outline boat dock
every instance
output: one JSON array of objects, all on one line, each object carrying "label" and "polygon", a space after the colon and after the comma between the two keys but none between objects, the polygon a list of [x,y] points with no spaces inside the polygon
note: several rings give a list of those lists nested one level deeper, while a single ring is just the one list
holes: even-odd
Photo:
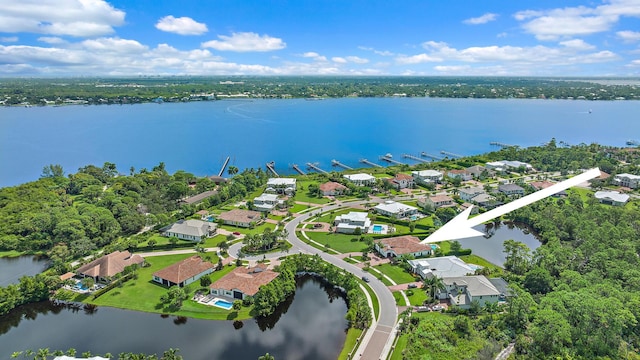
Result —
[{"label": "boat dock", "polygon": [[440,153],[451,158],[461,158],[464,156],[457,154],[446,151],[442,150],[444,151],[440,151]]},{"label": "boat dock", "polygon": [[323,170],[317,166],[317,163],[314,164],[314,163],[307,162],[306,165],[309,168],[324,174],[329,174],[327,171]]},{"label": "boat dock", "polygon": [[219,177],[222,177],[230,160],[230,158],[231,157],[227,156],[225,161],[224,162],[222,167],[218,174]]},{"label": "boat dock", "polygon": [[305,173],[301,170],[297,164],[293,164],[292,167],[295,171],[296,171],[301,175],[305,175]]},{"label": "boat dock", "polygon": [[366,159],[360,159],[359,162],[362,163],[369,165],[373,167],[384,167],[380,165],[369,161]]},{"label": "boat dock", "polygon": [[500,142],[494,141],[489,143],[491,144],[490,145],[502,147],[502,148],[517,147],[517,145],[508,144]]},{"label": "boat dock", "polygon": [[438,156],[426,153],[427,152],[421,152],[421,156],[423,157],[427,157],[437,161],[444,159],[440,156]]},{"label": "boat dock", "polygon": [[274,175],[277,177],[279,177],[278,173],[276,172],[274,168],[275,168],[275,161],[270,161],[272,162],[268,162],[265,164],[267,169],[268,170]]},{"label": "boat dock", "polygon": [[429,162],[429,160],[423,159],[419,157],[408,154],[402,154],[403,159],[404,158],[408,158],[416,161],[425,163]]},{"label": "boat dock", "polygon": [[397,165],[407,165],[403,163],[398,161],[391,158],[390,154],[385,154],[387,155],[380,156],[379,159]]},{"label": "boat dock", "polygon": [[346,165],[334,159],[331,161],[333,166],[338,166],[348,170],[352,170],[353,168]]}]

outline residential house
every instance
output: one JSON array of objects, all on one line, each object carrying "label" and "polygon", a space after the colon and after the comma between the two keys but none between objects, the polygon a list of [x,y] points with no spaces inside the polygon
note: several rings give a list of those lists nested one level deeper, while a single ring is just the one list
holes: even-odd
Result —
[{"label": "residential house", "polygon": [[291,195],[295,194],[296,188],[296,178],[269,178],[267,182],[267,186],[265,192],[270,193]]},{"label": "residential house", "polygon": [[194,241],[198,242],[215,235],[218,226],[214,223],[195,219],[189,219],[187,220],[180,220],[169,226],[161,229],[163,237],[175,237],[180,239]]},{"label": "residential house", "polygon": [[514,293],[505,280],[501,278],[490,278],[489,280],[499,292],[500,293],[499,298],[500,301],[504,301],[508,298],[511,298],[514,294]]},{"label": "residential house", "polygon": [[335,231],[341,233],[351,234],[355,232],[356,228],[360,228],[362,234],[367,233],[371,225],[371,221],[368,217],[368,213],[364,212],[348,212],[350,213],[337,216],[334,221]]},{"label": "residential house", "polygon": [[391,181],[395,188],[399,190],[401,189],[410,188],[414,188],[415,186],[415,182],[413,177],[409,175],[401,173],[399,173],[395,175],[395,176]]},{"label": "residential house", "polygon": [[215,266],[212,263],[202,260],[201,256],[195,255],[179,262],[175,263],[152,274],[152,280],[168,287],[175,286],[183,287],[201,278],[202,276],[207,275],[213,272]]},{"label": "residential house", "polygon": [[279,275],[277,272],[261,267],[248,268],[244,267],[238,267],[217,281],[210,285],[210,293],[214,295],[223,296],[235,299],[242,300],[249,296],[253,296],[258,292],[260,287],[269,283]]},{"label": "residential house", "polygon": [[503,193],[509,196],[517,195],[518,196],[522,196],[525,194],[525,190],[520,186],[516,184],[502,184],[498,186],[498,191]]},{"label": "residential house", "polygon": [[221,176],[214,175],[209,177],[209,179],[217,185],[219,185],[228,181],[229,180]]},{"label": "residential house", "polygon": [[524,162],[517,161],[501,160],[502,161],[488,162],[486,164],[486,168],[495,170],[499,172],[512,171],[517,170],[523,168],[527,171],[534,171],[533,167],[529,164]]},{"label": "residential house", "polygon": [[343,194],[347,191],[347,187],[337,182],[327,182],[320,185],[319,186],[319,190],[322,192],[323,196],[334,196]]},{"label": "residential house", "polygon": [[484,190],[482,187],[471,187],[469,188],[460,188],[458,191],[458,196],[464,201],[470,201],[475,197],[486,192]]},{"label": "residential house", "polygon": [[371,186],[375,184],[377,179],[373,176],[369,174],[363,173],[360,173],[356,174],[347,174],[343,176],[357,186]]},{"label": "residential house", "polygon": [[435,184],[441,182],[443,178],[443,173],[435,170],[422,170],[420,171],[412,171],[411,173],[416,183],[424,185],[429,184]]},{"label": "residential house", "polygon": [[269,212],[279,205],[284,203],[282,200],[278,200],[278,195],[274,194],[263,194],[253,199],[253,208],[259,211],[264,212]]},{"label": "residential house", "polygon": [[613,183],[620,186],[627,187],[633,189],[638,188],[638,187],[640,183],[640,176],[631,174],[624,173],[622,174],[615,175],[614,180],[613,178]]},{"label": "residential house", "polygon": [[500,292],[485,276],[479,275],[474,276],[465,276],[444,278],[443,282],[445,286],[437,295],[440,300],[448,299],[451,305],[455,305],[463,309],[469,309],[472,302],[476,301],[481,307],[488,303],[497,303],[500,298]]},{"label": "residential house", "polygon": [[410,255],[417,257],[429,256],[433,250],[430,245],[421,243],[419,238],[414,236],[406,235],[405,236],[401,236],[381,239],[375,242],[374,246],[377,252],[381,254],[381,256],[389,258],[394,257],[398,257],[404,255]]},{"label": "residential house", "polygon": [[446,173],[448,177],[453,179],[458,178],[462,181],[468,181],[473,179],[473,174],[465,170],[450,170]]},{"label": "residential house", "polygon": [[206,191],[187,198],[182,200],[181,201],[182,204],[193,205],[203,201],[204,200],[216,194],[218,190],[209,190],[211,191]]},{"label": "residential house", "polygon": [[257,225],[262,221],[262,217],[260,212],[248,210],[240,209],[235,209],[222,213],[218,217],[218,219],[222,220],[223,224],[241,227],[249,228]]},{"label": "residential house", "polygon": [[481,267],[476,265],[471,266],[455,256],[441,256],[433,258],[411,260],[407,261],[411,267],[411,272],[418,275],[424,279],[435,277],[443,278],[459,276],[463,276],[475,273],[476,269]]},{"label": "residential house", "polygon": [[412,206],[397,202],[388,200],[381,204],[376,205],[373,210],[382,215],[399,219],[411,216],[412,215],[417,214],[418,210],[417,208]]},{"label": "residential house", "polygon": [[436,195],[429,197],[425,197],[418,199],[417,205],[423,208],[429,206],[435,209],[442,207],[450,207],[456,205],[455,201],[450,197],[446,195]]},{"label": "residential house", "polygon": [[624,206],[629,200],[630,196],[626,194],[622,194],[617,191],[597,191],[594,196],[600,203],[609,205],[620,206]]},{"label": "residential house", "polygon": [[133,255],[128,251],[116,251],[111,253],[110,253],[79,267],[76,271],[77,274],[86,277],[92,277],[95,281],[108,282],[116,275],[124,271],[125,267],[133,265],[140,265],[144,263],[144,258],[138,255]]},{"label": "residential house", "polygon": [[477,165],[466,168],[466,171],[472,174],[475,178],[479,178],[486,170],[486,176],[492,177],[495,175],[495,171],[494,171],[483,166]]},{"label": "residential house", "polygon": [[206,210],[200,210],[195,213],[195,214],[200,216],[201,220],[205,221],[208,217],[209,216],[209,212]]},{"label": "residential house", "polygon": [[497,201],[494,197],[485,193],[483,193],[471,199],[472,202],[477,204],[479,206],[489,209],[496,207],[502,204],[502,203]]},{"label": "residential house", "polygon": [[473,207],[472,208],[470,212],[470,215],[474,215],[479,213],[479,208],[468,202],[466,202],[460,205],[460,210],[463,211],[467,210],[469,207]]},{"label": "residential house", "polygon": [[[528,184],[535,190],[538,191],[549,187],[553,185],[554,185],[554,183],[549,181],[544,180],[546,181],[534,181]],[[558,197],[564,197],[568,195],[566,191],[564,190],[563,190],[551,196]]]}]

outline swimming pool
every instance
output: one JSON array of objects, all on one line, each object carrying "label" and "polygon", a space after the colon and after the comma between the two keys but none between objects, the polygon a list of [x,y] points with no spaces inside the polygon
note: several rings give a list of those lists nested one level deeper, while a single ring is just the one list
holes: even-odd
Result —
[{"label": "swimming pool", "polygon": [[373,227],[373,231],[375,232],[379,232],[383,230],[383,227],[380,225],[374,225]]},{"label": "swimming pool", "polygon": [[217,298],[213,300],[213,305],[224,309],[229,310],[232,308],[233,304],[231,302],[221,299]]},{"label": "swimming pool", "polygon": [[430,245],[430,246],[433,251],[435,251],[438,247],[437,245],[433,244]]}]

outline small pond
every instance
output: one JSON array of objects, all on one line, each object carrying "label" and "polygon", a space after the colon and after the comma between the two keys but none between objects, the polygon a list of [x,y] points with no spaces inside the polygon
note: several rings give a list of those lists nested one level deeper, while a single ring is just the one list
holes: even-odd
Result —
[{"label": "small pond", "polygon": [[4,287],[10,284],[14,284],[19,282],[19,278],[23,276],[33,276],[45,270],[48,266],[48,262],[45,258],[33,256],[21,256],[12,258],[6,257],[0,258],[0,287]]}]

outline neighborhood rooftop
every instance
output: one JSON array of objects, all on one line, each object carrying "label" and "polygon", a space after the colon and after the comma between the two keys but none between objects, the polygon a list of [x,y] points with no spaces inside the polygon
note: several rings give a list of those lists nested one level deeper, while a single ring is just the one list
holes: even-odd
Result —
[{"label": "neighborhood rooftop", "polygon": [[254,268],[238,267],[214,283],[210,285],[210,289],[215,289],[238,290],[247,295],[252,296],[256,294],[261,286],[270,282],[278,276],[279,274],[273,271],[260,268]]},{"label": "neighborhood rooftop", "polygon": [[175,284],[179,284],[190,278],[191,278],[205,271],[214,267],[212,263],[204,261],[197,255],[193,256],[164,268],[154,273],[153,275],[159,278],[167,280]]},{"label": "neighborhood rooftop", "polygon": [[171,233],[187,235],[196,237],[200,238],[204,236],[208,236],[212,227],[216,227],[216,225],[211,223],[200,220],[194,219],[189,219],[187,220],[180,220],[166,228],[162,229],[166,233]]},{"label": "neighborhood rooftop", "polygon": [[229,221],[242,223],[245,222],[250,222],[258,220],[261,218],[261,213],[256,211],[240,209],[234,209],[229,211],[221,213],[218,217],[224,221]]},{"label": "neighborhood rooftop", "polygon": [[391,249],[398,255],[408,254],[421,252],[426,251],[431,251],[431,246],[429,245],[420,243],[420,239],[414,236],[408,235],[404,235],[406,236],[401,236],[382,239],[378,241],[382,244],[382,249],[385,251]]},{"label": "neighborhood rooftop", "polygon": [[77,269],[77,272],[86,276],[106,278],[111,277],[123,271],[125,267],[136,264],[140,264],[144,262],[144,258],[138,255],[133,255],[128,251],[116,251],[106,255],[105,255]]}]

